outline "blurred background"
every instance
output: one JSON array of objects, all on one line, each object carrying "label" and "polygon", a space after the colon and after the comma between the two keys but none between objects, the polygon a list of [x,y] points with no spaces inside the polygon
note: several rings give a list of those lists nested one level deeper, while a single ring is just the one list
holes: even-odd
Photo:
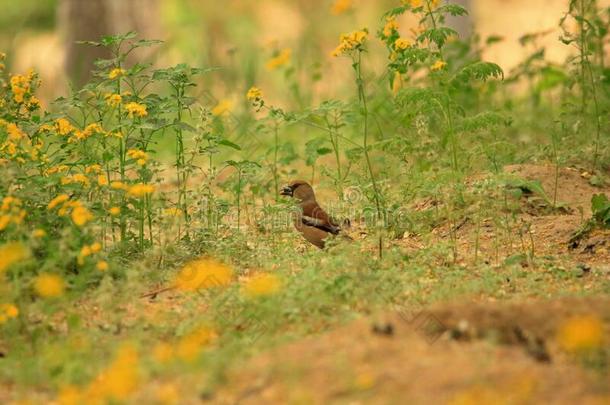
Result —
[{"label": "blurred background", "polygon": [[[2,12],[0,16],[0,51],[7,53],[8,70],[21,73],[32,67],[39,72],[43,81],[40,97],[45,103],[68,92],[70,86],[79,86],[87,80],[94,59],[105,56],[101,50],[76,44],[77,40],[95,40],[106,34],[137,31],[142,38],[163,40],[165,44],[135,56],[158,66],[166,66],[183,62],[202,67],[216,66],[222,68],[205,82],[206,94],[215,94],[211,103],[224,102],[226,106],[242,100],[245,89],[255,83],[264,89],[271,102],[292,102],[302,104],[332,97],[352,86],[349,63],[337,63],[329,54],[337,44],[340,33],[366,27],[373,33],[383,26],[382,13],[399,4],[398,0],[238,0],[214,1],[188,0],[0,0]],[[569,0],[460,0],[471,12],[470,18],[451,22],[463,35],[470,35],[473,26],[482,41],[491,36],[499,36],[504,39],[485,50],[485,59],[499,63],[507,72],[533,51],[520,46],[519,37],[526,33],[544,33],[535,46],[547,46],[547,58],[561,63],[570,49],[559,42],[558,22],[567,8]],[[370,47],[370,69],[381,68],[387,55],[380,41],[372,40]],[[405,37],[416,22],[407,20],[401,21],[401,31]],[[601,5],[610,4],[610,0],[600,0]]]}]

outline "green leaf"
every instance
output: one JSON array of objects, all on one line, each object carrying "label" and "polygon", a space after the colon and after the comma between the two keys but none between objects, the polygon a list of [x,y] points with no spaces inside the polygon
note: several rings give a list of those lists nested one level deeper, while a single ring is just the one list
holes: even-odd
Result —
[{"label": "green leaf", "polygon": [[504,78],[504,73],[500,66],[494,63],[481,61],[466,66],[452,78],[451,83],[454,86],[462,84],[474,79],[476,80],[485,81],[491,78]]},{"label": "green leaf", "polygon": [[236,150],[241,150],[241,147],[238,145],[226,139],[223,139],[218,142],[219,146],[220,145],[226,146],[232,148]]}]

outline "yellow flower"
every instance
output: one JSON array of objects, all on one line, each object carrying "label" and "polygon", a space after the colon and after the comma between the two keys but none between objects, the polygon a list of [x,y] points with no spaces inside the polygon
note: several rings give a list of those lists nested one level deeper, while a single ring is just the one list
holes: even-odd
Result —
[{"label": "yellow flower", "polygon": [[55,128],[58,134],[61,135],[68,135],[73,132],[75,131],[75,129],[67,119],[63,118],[60,118],[56,120],[55,124]]},{"label": "yellow flower", "polygon": [[108,270],[109,266],[108,262],[104,260],[99,260],[96,265],[96,269],[99,271],[104,272]]},{"label": "yellow flower", "polygon": [[176,277],[174,284],[177,288],[183,291],[196,291],[196,290],[228,285],[231,281],[233,276],[233,272],[231,268],[213,259],[199,259],[186,264]]},{"label": "yellow flower", "polygon": [[90,222],[94,218],[90,211],[86,207],[80,206],[76,206],[71,213],[71,217],[74,224],[80,227],[84,226],[86,223]]},{"label": "yellow flower", "polygon": [[46,231],[42,229],[35,229],[32,233],[32,237],[37,238],[42,238],[46,236]]},{"label": "yellow flower", "polygon": [[263,98],[263,94],[261,90],[259,88],[252,86],[248,91],[246,96],[249,101],[253,101],[253,102],[261,100]]},{"label": "yellow flower", "polygon": [[108,180],[106,176],[107,175],[100,174],[99,176],[98,174],[97,181],[99,186],[105,186],[109,184]]},{"label": "yellow flower", "polygon": [[447,63],[441,60],[437,60],[431,67],[431,70],[434,71],[438,71],[443,69],[446,67]]},{"label": "yellow flower", "polygon": [[214,116],[220,116],[224,115],[229,112],[230,112],[233,106],[233,102],[225,99],[226,100],[221,100],[211,111]]},{"label": "yellow flower", "polygon": [[126,190],[130,187],[125,184],[119,181],[114,181],[110,183],[110,185],[112,189],[122,190]]},{"label": "yellow flower", "polygon": [[0,304],[0,325],[4,324],[7,321],[12,318],[14,318],[18,316],[19,312],[18,308],[13,304],[5,303],[4,304]]},{"label": "yellow flower", "polygon": [[132,196],[132,197],[141,198],[153,193],[155,190],[154,186],[149,184],[139,183],[132,186],[127,190],[128,194]]},{"label": "yellow flower", "polygon": [[110,403],[126,401],[131,394],[137,389],[140,380],[139,359],[138,353],[132,345],[123,345],[119,350],[113,362],[104,369],[89,385],[86,395],[87,399],[94,398],[98,399],[102,403]]},{"label": "yellow flower", "polygon": [[266,67],[269,70],[273,70],[277,68],[287,64],[290,62],[292,50],[289,48],[285,48],[279,52],[276,56],[272,58],[267,62]]},{"label": "yellow flower", "polygon": [[332,52],[332,56],[339,56],[343,54],[348,54],[353,51],[362,49],[362,47],[368,36],[368,31],[365,29],[359,31],[355,31],[347,34],[342,34],[340,37],[340,42],[336,49]]},{"label": "yellow flower", "polygon": [[133,118],[134,116],[139,117],[143,117],[147,115],[148,115],[146,105],[140,104],[135,102],[131,102],[125,105],[125,109],[128,113],[129,118]]},{"label": "yellow flower", "polygon": [[102,250],[102,246],[101,243],[97,242],[94,242],[90,247],[92,253],[97,253],[101,251]]},{"label": "yellow flower", "polygon": [[87,167],[86,166],[85,173],[89,174],[92,173],[101,173],[102,171],[102,167],[98,164],[94,164]]},{"label": "yellow flower", "polygon": [[395,16],[391,16],[386,18],[386,23],[383,29],[383,36],[386,37],[390,37],[393,33],[399,29],[399,25],[398,24],[395,20]]},{"label": "yellow flower", "polygon": [[145,166],[148,157],[145,151],[135,149],[131,149],[127,151],[127,155],[133,159],[136,159],[136,163],[141,166]]},{"label": "yellow flower", "polygon": [[206,327],[200,327],[181,338],[177,344],[176,353],[179,358],[187,362],[196,360],[202,349],[213,341],[216,337],[216,333],[212,330]]},{"label": "yellow flower", "polygon": [[60,388],[57,399],[57,403],[60,405],[78,405],[84,402],[84,399],[82,394],[77,387],[71,385],[67,385]]},{"label": "yellow flower", "polygon": [[252,298],[260,296],[272,295],[281,289],[281,281],[276,275],[268,273],[261,273],[249,278],[244,284],[242,288],[242,293],[247,296]]},{"label": "yellow flower", "polygon": [[9,123],[6,127],[9,139],[13,140],[14,141],[18,141],[26,137],[26,135],[17,125],[13,123]]},{"label": "yellow flower", "polygon": [[182,215],[182,211],[180,209],[173,207],[172,208],[168,208],[164,210],[164,214],[167,216],[172,217],[178,217]]},{"label": "yellow flower", "polygon": [[47,273],[43,273],[34,278],[34,289],[39,296],[45,298],[49,298],[58,297],[63,295],[65,288],[64,281],[59,275]]},{"label": "yellow flower", "polygon": [[119,68],[115,68],[109,72],[108,77],[108,78],[112,80],[124,75],[127,72],[123,69]]},{"label": "yellow flower", "polygon": [[120,105],[122,101],[122,99],[121,95],[117,94],[108,94],[105,96],[106,104],[111,107],[116,107]]},{"label": "yellow flower", "polygon": [[116,206],[109,208],[109,212],[112,216],[116,216],[120,215],[121,211],[121,208]]},{"label": "yellow flower", "polygon": [[580,352],[584,352],[602,347],[604,340],[604,329],[602,321],[596,316],[582,316],[570,319],[564,322],[560,327],[557,334],[557,340],[561,347],[566,351],[575,353]]},{"label": "yellow flower", "polygon": [[412,44],[411,41],[408,40],[403,38],[398,38],[394,43],[395,48],[397,49],[404,50],[408,48]]},{"label": "yellow flower", "polygon": [[12,265],[27,258],[29,255],[29,251],[22,243],[18,242],[8,242],[0,247],[0,276]]},{"label": "yellow flower", "polygon": [[331,13],[334,15],[339,15],[344,13],[348,11],[352,8],[352,0],[336,0],[332,6],[331,9]]},{"label": "yellow flower", "polygon": [[54,209],[57,206],[69,200],[69,195],[65,194],[61,194],[56,197],[48,204],[47,208],[50,210]]}]

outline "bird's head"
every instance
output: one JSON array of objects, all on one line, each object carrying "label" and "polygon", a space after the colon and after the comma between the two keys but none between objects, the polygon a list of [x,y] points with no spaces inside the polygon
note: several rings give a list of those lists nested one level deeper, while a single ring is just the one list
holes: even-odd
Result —
[{"label": "bird's head", "polygon": [[280,194],[286,196],[292,197],[296,199],[301,201],[305,201],[311,199],[315,199],[315,195],[312,187],[306,182],[301,180],[297,180],[283,187]]}]

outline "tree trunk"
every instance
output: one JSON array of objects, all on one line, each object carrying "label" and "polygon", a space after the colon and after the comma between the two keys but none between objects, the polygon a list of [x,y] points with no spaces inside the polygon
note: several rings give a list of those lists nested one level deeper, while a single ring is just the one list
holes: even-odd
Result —
[{"label": "tree trunk", "polygon": [[[65,42],[66,50],[65,70],[73,84],[80,87],[90,79],[90,73],[94,66],[95,60],[109,57],[109,53],[103,48],[77,44],[76,41],[98,41],[102,36],[125,33],[136,30],[141,38],[156,39],[160,34],[158,13],[159,9],[159,0],[60,0],[59,17],[59,25]],[[129,64],[150,57],[151,49],[141,51],[130,56]]]}]

